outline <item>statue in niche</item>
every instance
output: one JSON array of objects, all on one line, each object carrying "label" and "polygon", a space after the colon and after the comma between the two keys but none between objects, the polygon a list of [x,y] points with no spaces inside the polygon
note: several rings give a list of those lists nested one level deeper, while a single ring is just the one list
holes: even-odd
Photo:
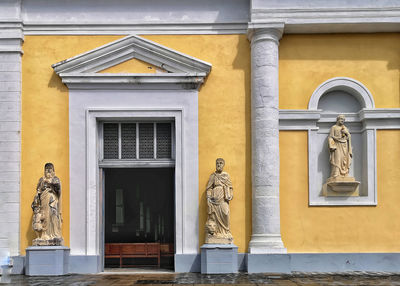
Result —
[{"label": "statue in niche", "polygon": [[345,115],[338,115],[336,124],[331,127],[330,132],[328,139],[328,143],[330,152],[330,161],[331,167],[330,180],[334,180],[340,177],[345,177],[349,176],[349,170],[351,163],[352,157],[352,153],[351,136],[348,129],[344,124],[345,120]]},{"label": "statue in niche", "polygon": [[46,163],[44,169],[44,176],[40,178],[37,185],[35,197],[31,206],[33,210],[33,221],[32,226],[34,231],[36,232],[37,238],[33,240],[33,246],[58,246],[63,245],[63,240],[61,232],[61,226],[62,222],[61,213],[61,186],[59,178],[55,176],[54,164],[50,163]]},{"label": "statue in niche", "polygon": [[328,143],[330,155],[330,161],[331,169],[330,176],[323,188],[323,193],[328,196],[339,196],[358,195],[358,187],[360,183],[355,181],[354,177],[349,176],[349,171],[353,156],[351,140],[351,135],[348,129],[344,124],[345,120],[345,116],[341,114],[337,116],[336,124],[331,127],[328,139]]},{"label": "statue in niche", "polygon": [[230,218],[229,203],[233,198],[233,189],[229,174],[223,171],[225,163],[224,159],[218,158],[216,161],[216,171],[210,175],[210,177],[206,187],[206,192],[208,211],[208,216],[205,228],[206,230],[206,234],[205,243],[210,244],[233,244],[233,238],[230,229]]}]

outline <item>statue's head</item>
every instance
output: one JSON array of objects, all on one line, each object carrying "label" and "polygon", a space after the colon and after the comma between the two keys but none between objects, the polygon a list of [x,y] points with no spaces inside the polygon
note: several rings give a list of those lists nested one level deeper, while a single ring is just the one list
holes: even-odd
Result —
[{"label": "statue's head", "polygon": [[48,178],[54,177],[55,173],[54,166],[52,163],[46,163],[44,169],[44,175],[47,179]]},{"label": "statue's head", "polygon": [[222,172],[225,164],[225,162],[223,158],[220,158],[216,159],[216,171],[218,172]]},{"label": "statue's head", "polygon": [[343,125],[345,121],[345,116],[342,114],[341,114],[337,116],[337,124],[339,125]]}]

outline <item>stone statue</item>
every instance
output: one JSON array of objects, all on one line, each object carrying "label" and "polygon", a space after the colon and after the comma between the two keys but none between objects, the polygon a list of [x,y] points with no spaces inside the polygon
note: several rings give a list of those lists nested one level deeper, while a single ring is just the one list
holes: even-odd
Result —
[{"label": "stone statue", "polygon": [[353,156],[351,140],[351,135],[347,127],[344,125],[345,119],[345,115],[338,115],[337,117],[336,124],[332,126],[328,137],[328,141],[330,156],[330,161],[331,169],[330,176],[327,180],[327,183],[324,185],[323,192],[327,195],[339,196],[348,195],[358,195],[358,186],[360,183],[355,181],[354,177],[349,176],[349,171]]},{"label": "stone statue", "polygon": [[205,244],[233,244],[233,238],[230,231],[230,218],[229,203],[233,198],[233,189],[229,174],[223,171],[225,163],[224,159],[218,158],[216,161],[216,171],[211,174],[207,184],[206,191],[208,210],[208,216],[205,228],[206,230]]},{"label": "stone statue", "polygon": [[344,124],[345,120],[345,115],[338,115],[336,124],[331,127],[330,132],[328,139],[328,143],[330,152],[330,157],[331,171],[329,179],[334,180],[338,177],[345,177],[349,176],[349,170],[351,163],[352,157],[352,153],[351,136],[348,129]]},{"label": "stone statue", "polygon": [[33,240],[33,246],[58,246],[63,245],[63,240],[61,232],[61,226],[62,222],[61,213],[61,186],[59,178],[55,176],[54,164],[50,163],[46,163],[44,169],[44,176],[40,178],[37,185],[35,197],[31,206],[34,213],[32,226],[37,235],[37,238]]}]

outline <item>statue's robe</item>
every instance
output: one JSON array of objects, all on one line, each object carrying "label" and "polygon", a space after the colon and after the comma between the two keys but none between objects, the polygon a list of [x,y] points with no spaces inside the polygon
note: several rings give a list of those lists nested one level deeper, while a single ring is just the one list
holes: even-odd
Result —
[{"label": "statue's robe", "polygon": [[61,204],[60,206],[61,186],[60,181],[58,177],[54,176],[51,180],[51,183],[46,182],[44,177],[40,178],[37,187],[37,193],[38,199],[40,203],[40,212],[42,225],[41,228],[41,235],[40,239],[45,240],[62,239],[61,230],[61,210],[60,212]]},{"label": "statue's robe", "polygon": [[351,137],[346,135],[345,133],[349,134],[348,129],[344,126],[335,125],[331,127],[330,132],[328,139],[328,142],[330,150],[330,156],[331,172],[330,177],[333,178],[340,176],[348,176],[349,170],[351,163],[352,156]]},{"label": "statue's robe", "polygon": [[233,199],[233,189],[231,181],[228,173],[224,172],[219,173],[215,172],[210,176],[206,189],[207,195],[209,199],[207,200],[208,206],[208,219],[214,220],[216,224],[215,237],[221,237],[231,239],[232,237],[230,230],[229,218],[230,214],[229,209],[229,201]]}]

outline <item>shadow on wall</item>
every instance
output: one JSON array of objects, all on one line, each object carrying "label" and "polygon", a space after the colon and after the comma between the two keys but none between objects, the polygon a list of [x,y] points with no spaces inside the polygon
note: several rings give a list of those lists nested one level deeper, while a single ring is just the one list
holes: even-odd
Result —
[{"label": "shadow on wall", "polygon": [[64,92],[68,92],[68,89],[64,83],[63,85],[61,78],[53,71],[49,81],[48,83],[48,87],[51,88],[55,88],[59,91]]}]

